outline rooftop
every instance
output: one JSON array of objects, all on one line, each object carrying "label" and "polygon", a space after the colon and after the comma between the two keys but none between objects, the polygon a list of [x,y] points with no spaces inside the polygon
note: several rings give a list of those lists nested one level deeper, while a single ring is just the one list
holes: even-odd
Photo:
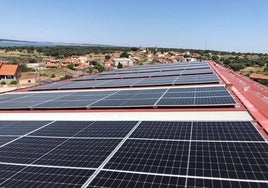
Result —
[{"label": "rooftop", "polygon": [[59,82],[7,93],[0,96],[0,164],[4,176],[0,181],[0,186],[7,187],[14,185],[19,186],[110,187],[221,187],[267,187],[268,183],[268,149],[267,145],[268,131],[267,115],[268,103],[268,88],[261,85],[214,63],[210,61],[206,62],[176,63],[161,65],[150,65],[127,68],[92,76],[88,76],[66,82]]},{"label": "rooftop", "polygon": [[0,75],[5,75],[9,76],[16,75],[17,71],[18,71],[19,67],[18,65],[11,65],[5,64],[1,62],[0,63]]}]

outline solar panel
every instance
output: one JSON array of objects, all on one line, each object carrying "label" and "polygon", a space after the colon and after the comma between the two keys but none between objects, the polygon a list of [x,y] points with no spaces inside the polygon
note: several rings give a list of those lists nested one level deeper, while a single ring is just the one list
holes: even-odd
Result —
[{"label": "solar panel", "polygon": [[14,163],[23,163],[30,164],[34,162],[36,160],[44,155],[52,149],[56,147],[56,146],[64,141],[64,139],[56,138],[34,138],[24,137],[11,143],[1,148],[0,149],[0,160],[1,162]]},{"label": "solar panel", "polygon": [[161,107],[162,106],[175,106],[173,107],[180,106],[218,106],[218,105],[222,106],[226,106],[235,105],[235,101],[229,93],[223,86],[218,86],[220,87],[207,87],[185,88],[172,88],[168,89],[164,96],[160,98],[160,99],[156,105],[157,106]]},{"label": "solar panel", "polygon": [[74,79],[74,81],[93,80],[99,80],[118,79],[137,78],[142,78],[155,77],[166,76],[193,75],[208,74],[212,74],[213,72],[211,68],[209,67],[201,69],[192,69],[174,70],[166,70],[162,72],[159,71],[155,72],[147,72],[149,71],[143,72],[131,72],[123,74],[102,74],[91,76],[87,76],[80,78]]},{"label": "solar panel", "polygon": [[187,181],[187,187],[192,188],[201,187],[205,187],[216,188],[214,187],[221,188],[225,188],[229,187],[236,188],[266,188],[268,185],[268,183],[254,182],[237,181],[231,180],[208,179],[204,179],[188,178]]},{"label": "solar panel", "polygon": [[103,171],[101,171],[94,179],[89,186],[90,187],[115,187],[119,188],[132,187],[169,187],[184,188],[185,186],[185,179],[187,178],[179,177],[181,178],[176,177],[162,176],[142,174],[137,174],[121,172]]},{"label": "solar panel", "polygon": [[194,176],[219,177],[223,178],[240,179],[263,180],[268,180],[268,161],[263,159],[268,159],[268,150],[267,143],[262,143],[224,142],[191,142],[190,154],[189,169],[189,175]]},{"label": "solar panel", "polygon": [[34,130],[43,126],[49,123],[48,121],[41,121],[43,122],[37,121],[21,121],[19,122],[12,122],[12,124],[7,125],[3,127],[0,126],[0,135],[23,135]]},{"label": "solar panel", "polygon": [[21,166],[13,165],[0,164],[0,185],[2,185],[2,183],[6,181],[11,177],[13,176],[25,167]]},{"label": "solar panel", "polygon": [[191,129],[191,122],[165,122],[143,121],[136,130],[132,133],[131,138],[145,138],[164,139],[173,139],[184,140],[188,140],[190,139]]},{"label": "solar panel", "polygon": [[35,104],[29,107],[31,109],[76,109],[76,108],[80,109],[84,108],[85,109],[87,105],[91,104],[89,103],[96,101],[94,100],[52,100],[54,101],[50,101],[39,104]]},{"label": "solar panel", "polygon": [[117,137],[115,138],[121,137],[125,137],[128,133],[138,122],[134,121],[97,121],[99,122],[95,122],[85,129],[76,135],[78,137]]},{"label": "solar panel", "polygon": [[69,139],[64,141],[44,156],[38,158],[37,157],[33,164],[46,165],[64,166],[75,167],[86,167],[97,168],[108,156],[115,148],[121,140],[119,139]]},{"label": "solar panel", "polygon": [[264,140],[261,136],[256,130],[254,126],[251,122],[195,122],[193,123],[192,134],[192,140],[212,140],[217,141],[215,140],[230,141],[264,141]]},{"label": "solar panel", "polygon": [[57,121],[53,123],[37,131],[36,131],[29,135],[32,136],[53,136],[66,137],[70,137],[74,136],[85,129],[93,123],[94,122],[82,121]]},{"label": "solar panel", "polygon": [[[84,81],[76,81],[65,83],[55,85],[54,83],[43,86],[39,86],[29,89],[33,91],[46,90],[53,90],[58,89],[62,90],[71,89],[76,89],[99,88],[106,88],[127,87],[150,86],[172,85],[176,85],[191,84],[196,83],[194,84],[213,83],[219,83],[219,81],[218,77],[214,74],[200,74],[202,75],[186,76],[173,76],[163,77],[141,78],[124,79],[106,80]],[[38,100],[38,97],[36,97],[36,100]]]},{"label": "solar panel", "polygon": [[111,169],[131,171],[147,172],[154,173],[167,174],[186,175],[187,169],[187,165],[189,149],[189,142],[185,142],[181,141],[179,142],[167,141],[145,140],[127,140],[104,167],[106,169]]},{"label": "solar panel", "polygon": [[[227,187],[231,186],[238,187],[266,187],[268,183],[268,150],[267,143],[251,122],[232,121],[206,122],[148,121],[139,122],[133,121],[56,121],[52,122],[40,121],[21,121],[0,121],[0,128],[6,128],[20,123],[17,132],[23,134],[20,138],[13,136],[0,136],[0,187],[27,187],[31,186],[68,187],[125,187],[126,185],[136,187],[152,186],[161,187]],[[33,128],[25,132],[27,125]],[[1,146],[2,141],[5,145]]]},{"label": "solar panel", "polygon": [[71,187],[81,187],[87,179],[94,171],[92,170],[75,169],[57,168],[34,167],[30,166],[22,166],[4,165],[0,165],[1,171],[0,179],[0,183],[1,187]]},{"label": "solar panel", "polygon": [[4,144],[5,144],[13,140],[14,139],[18,138],[16,137],[12,136],[14,137],[8,136],[0,136],[0,147]]},{"label": "solar panel", "polygon": [[[29,101],[14,101],[11,99],[4,104],[0,105],[0,109],[69,109],[108,108],[127,108],[150,107],[150,108],[157,107],[183,107],[190,106],[195,107],[230,106],[234,106],[236,103],[224,86],[213,86],[207,87],[178,88],[156,89],[150,89],[144,90],[140,89],[130,90],[116,90],[107,92],[101,91],[71,92],[66,92],[49,95],[51,99],[44,101],[30,101],[34,94],[28,94],[23,97]],[[40,97],[37,92],[34,97],[42,98],[41,96],[47,97],[42,92]]]}]

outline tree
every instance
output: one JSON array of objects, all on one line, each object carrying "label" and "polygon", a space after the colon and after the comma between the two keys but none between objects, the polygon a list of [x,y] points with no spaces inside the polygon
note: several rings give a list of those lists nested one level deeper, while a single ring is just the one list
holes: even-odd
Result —
[{"label": "tree", "polygon": [[12,85],[16,85],[17,83],[17,81],[15,80],[13,80],[9,83]]},{"label": "tree", "polygon": [[129,55],[126,51],[120,54],[120,58],[128,58],[130,54]]},{"label": "tree", "polygon": [[105,70],[104,66],[99,63],[96,63],[98,64],[94,67],[99,71],[97,72],[103,72]]},{"label": "tree", "polygon": [[56,77],[55,74],[50,74],[52,75],[49,77],[54,78]]},{"label": "tree", "polygon": [[88,72],[91,74],[94,72],[94,68],[90,67],[89,66]]},{"label": "tree", "polygon": [[7,82],[3,81],[2,80],[1,85],[6,85],[6,83]]},{"label": "tree", "polygon": [[27,65],[23,63],[24,64],[21,64],[19,65],[21,69],[21,72],[31,72],[36,71],[32,68],[27,67]]},{"label": "tree", "polygon": [[73,63],[69,63],[71,64],[67,65],[67,68],[73,70],[74,70],[74,64]]},{"label": "tree", "polygon": [[123,68],[123,65],[119,62],[117,66],[118,70],[119,69]]},{"label": "tree", "polygon": [[237,71],[238,71],[244,68],[245,66],[243,64],[239,63],[231,63],[230,66],[232,70]]},{"label": "tree", "polygon": [[212,59],[213,61],[217,62],[219,59],[219,57],[214,55],[213,54]]},{"label": "tree", "polygon": [[105,60],[108,60],[112,57],[110,55],[105,55]]}]

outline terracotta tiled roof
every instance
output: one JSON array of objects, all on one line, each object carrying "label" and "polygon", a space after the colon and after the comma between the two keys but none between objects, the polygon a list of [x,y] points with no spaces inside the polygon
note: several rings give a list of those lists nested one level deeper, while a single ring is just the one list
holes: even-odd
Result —
[{"label": "terracotta tiled roof", "polygon": [[3,64],[1,61],[0,66],[0,75],[16,75],[16,73],[19,68],[19,66],[17,65],[11,65]]},{"label": "terracotta tiled roof", "polygon": [[259,79],[268,80],[268,76],[262,74],[258,74],[254,73],[250,75],[250,78],[255,79]]},{"label": "terracotta tiled roof", "polygon": [[80,65],[75,67],[76,70],[84,70],[89,68],[89,65],[85,64],[80,64]]},{"label": "terracotta tiled roof", "polygon": [[50,63],[45,65],[47,67],[58,67],[58,64]]}]

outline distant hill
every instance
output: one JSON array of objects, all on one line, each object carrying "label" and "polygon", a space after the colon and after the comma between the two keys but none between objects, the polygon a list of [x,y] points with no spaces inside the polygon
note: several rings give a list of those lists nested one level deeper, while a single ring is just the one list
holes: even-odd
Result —
[{"label": "distant hill", "polygon": [[112,45],[95,44],[79,43],[71,43],[53,42],[46,42],[28,41],[19,40],[7,39],[0,39],[0,47],[5,47],[22,46],[37,46],[35,47],[42,46],[60,46],[58,45],[67,46],[94,46],[107,47],[111,47]]}]

